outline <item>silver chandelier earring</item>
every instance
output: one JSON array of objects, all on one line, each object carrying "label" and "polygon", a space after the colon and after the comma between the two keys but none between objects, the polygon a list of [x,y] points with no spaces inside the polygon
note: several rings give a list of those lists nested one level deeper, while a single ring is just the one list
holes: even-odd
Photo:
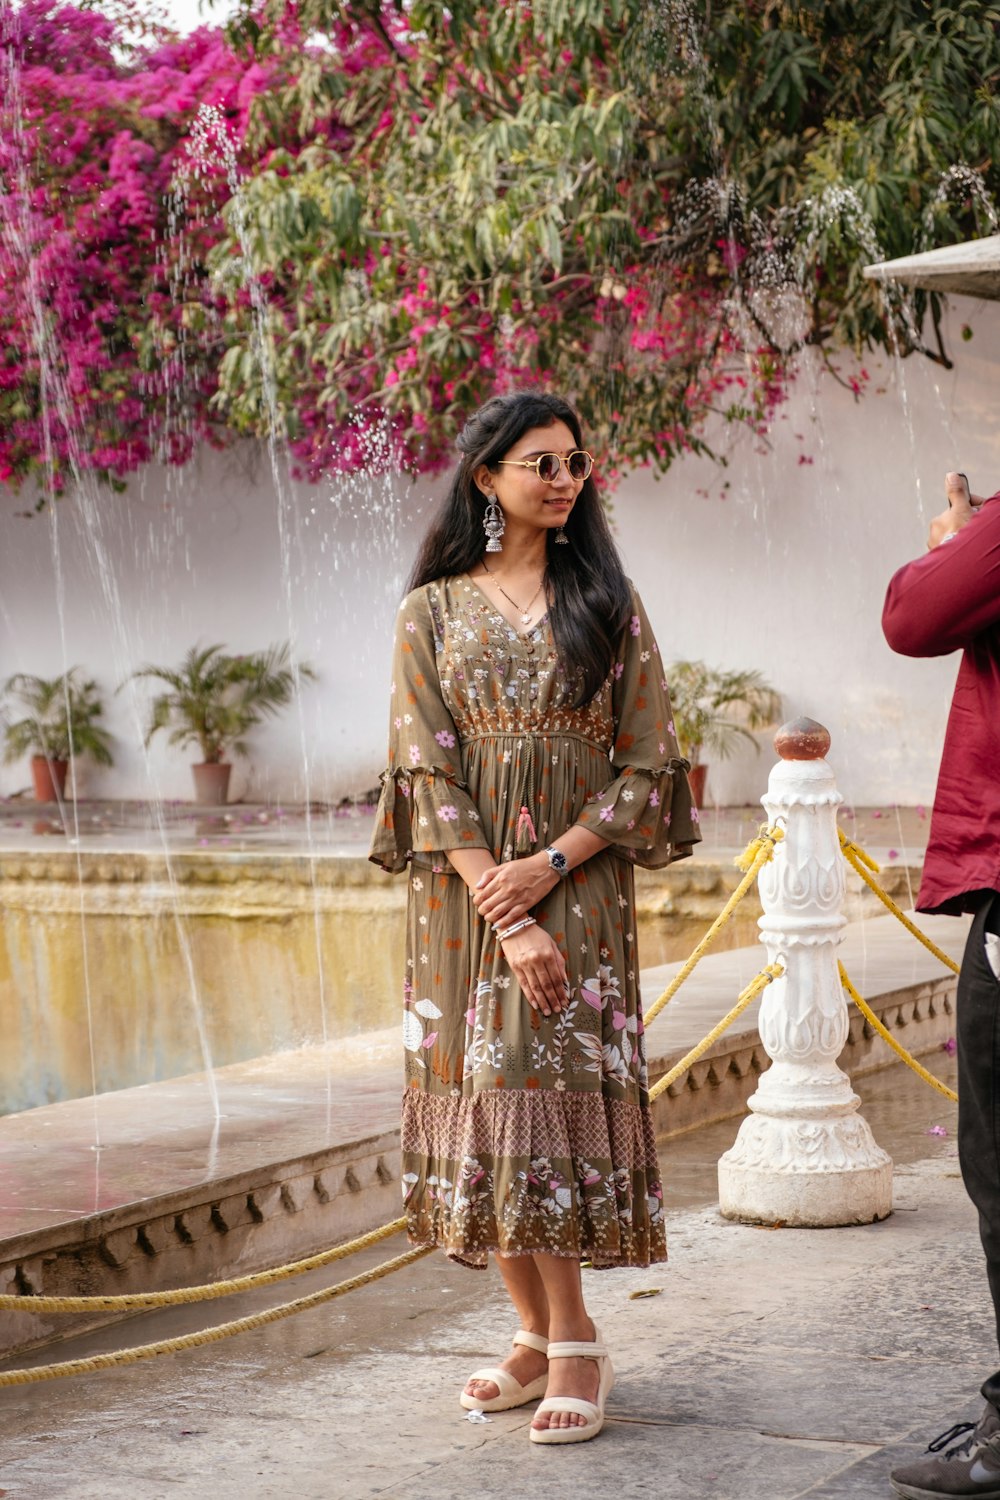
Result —
[{"label": "silver chandelier earring", "polygon": [[557,531],[554,540],[556,544],[568,544],[568,539],[562,526],[560,526]]},{"label": "silver chandelier earring", "polygon": [[487,505],[483,524],[487,539],[486,552],[495,553],[502,551],[501,539],[505,528],[505,519],[501,508],[494,493],[486,492]]}]

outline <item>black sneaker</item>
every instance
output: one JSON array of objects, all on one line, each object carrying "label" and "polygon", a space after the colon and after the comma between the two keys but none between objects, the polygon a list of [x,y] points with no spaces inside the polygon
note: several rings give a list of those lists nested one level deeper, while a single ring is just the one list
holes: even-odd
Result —
[{"label": "black sneaker", "polygon": [[983,1500],[1000,1500],[1000,1411],[988,1400],[978,1423],[957,1424],[929,1444],[926,1456],[891,1472],[890,1481],[896,1494],[908,1500],[936,1500],[940,1497],[979,1497]]}]

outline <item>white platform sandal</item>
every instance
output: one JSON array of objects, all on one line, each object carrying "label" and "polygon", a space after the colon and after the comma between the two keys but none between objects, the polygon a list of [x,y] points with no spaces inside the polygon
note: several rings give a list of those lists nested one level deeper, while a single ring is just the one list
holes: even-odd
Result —
[{"label": "white platform sandal", "polygon": [[569,1413],[585,1418],[584,1424],[565,1427],[530,1428],[530,1442],[542,1444],[561,1444],[582,1442],[597,1437],[604,1425],[606,1399],[614,1384],[614,1370],[608,1353],[596,1328],[594,1342],[550,1342],[548,1349],[549,1359],[582,1357],[597,1360],[600,1370],[600,1382],[596,1403],[570,1396],[547,1398],[539,1405],[536,1415],[552,1413]]},{"label": "white platform sandal", "polygon": [[[546,1373],[523,1387],[510,1372],[498,1367],[484,1367],[473,1372],[469,1380],[488,1381],[497,1385],[499,1393],[495,1398],[481,1400],[462,1392],[460,1396],[460,1404],[464,1409],[491,1412],[516,1408],[544,1396],[548,1378]],[[550,1342],[544,1336],[519,1329],[512,1339],[513,1346],[522,1345],[547,1355]]]}]

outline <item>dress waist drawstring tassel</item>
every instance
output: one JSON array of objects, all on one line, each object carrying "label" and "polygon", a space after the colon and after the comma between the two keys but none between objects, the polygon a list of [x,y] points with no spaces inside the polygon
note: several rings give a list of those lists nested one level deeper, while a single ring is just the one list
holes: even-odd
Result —
[{"label": "dress waist drawstring tassel", "polygon": [[521,740],[519,746],[525,758],[524,800],[520,807],[517,818],[514,843],[515,855],[528,855],[534,852],[538,839],[532,812],[536,805],[536,788],[535,741],[532,735]]},{"label": "dress waist drawstring tassel", "polygon": [[515,842],[515,849],[517,854],[528,854],[532,852],[537,841],[537,833],[528,806],[523,804],[519,812],[517,820]]}]

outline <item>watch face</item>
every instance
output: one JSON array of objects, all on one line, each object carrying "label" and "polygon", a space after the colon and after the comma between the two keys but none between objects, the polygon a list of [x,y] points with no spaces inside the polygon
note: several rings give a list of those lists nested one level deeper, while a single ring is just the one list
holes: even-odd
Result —
[{"label": "watch face", "polygon": [[566,873],[567,865],[567,858],[562,852],[554,848],[551,848],[546,851],[551,868],[560,874]]}]

